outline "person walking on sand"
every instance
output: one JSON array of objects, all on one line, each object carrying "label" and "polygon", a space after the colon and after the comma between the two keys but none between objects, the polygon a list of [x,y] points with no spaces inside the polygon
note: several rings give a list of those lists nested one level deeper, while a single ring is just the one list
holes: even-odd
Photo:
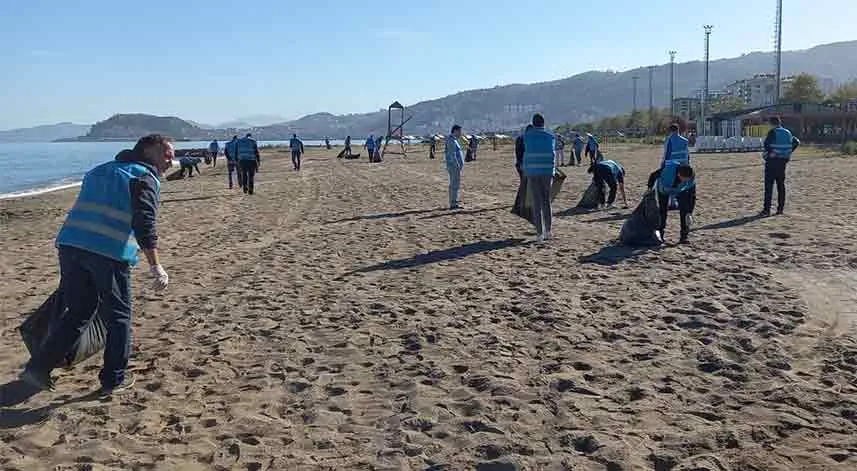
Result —
[{"label": "person walking on sand", "polygon": [[352,156],[351,137],[352,136],[348,135],[345,140],[345,143],[344,156],[348,157]]},{"label": "person walking on sand", "polygon": [[599,148],[599,143],[596,136],[592,135],[591,133],[587,133],[587,138],[585,154],[590,158],[590,165],[598,160]]},{"label": "person walking on sand", "polygon": [[800,145],[800,141],[787,129],[783,127],[780,117],[774,117],[769,121],[773,128],[768,133],[764,142],[764,205],[760,217],[770,217],[774,183],[777,188],[778,204],[776,214],[783,215],[786,199],[786,168],[792,154]]},{"label": "person walking on sand", "polygon": [[445,147],[445,161],[449,178],[449,206],[450,210],[462,209],[461,203],[459,198],[460,192],[461,175],[464,164],[464,158],[459,140],[462,133],[462,127],[456,124],[451,129],[450,135],[446,138]]},{"label": "person walking on sand", "polygon": [[524,136],[524,156],[523,160],[524,174],[527,179],[527,186],[533,202],[533,219],[537,232],[537,242],[542,243],[551,239],[552,214],[551,201],[551,190],[555,168],[556,159],[555,152],[555,135],[545,128],[545,118],[538,113],[533,116],[532,122],[533,128],[526,132]]},{"label": "person walking on sand", "polygon": [[332,148],[329,138],[325,138],[324,143],[325,141],[325,146],[327,150],[331,150]]},{"label": "person walking on sand", "polygon": [[571,165],[574,166],[575,159],[577,164],[580,167],[582,158],[584,146],[584,141],[579,133],[575,133],[575,137],[574,139],[573,146],[574,156],[573,154]]},{"label": "person walking on sand", "polygon": [[430,140],[429,157],[429,159],[434,160],[436,157],[437,144],[437,140],[435,136],[432,136]]},{"label": "person walking on sand", "polygon": [[299,171],[301,168],[301,157],[304,152],[304,145],[302,141],[298,138],[296,134],[294,134],[290,140],[291,157],[293,165],[295,171]]},{"label": "person walking on sand", "polygon": [[216,168],[217,157],[220,151],[220,146],[218,141],[215,138],[209,145],[208,150],[211,161],[212,159],[212,164],[213,168]]},{"label": "person walking on sand", "polygon": [[565,160],[565,156],[564,152],[565,142],[561,134],[557,133],[556,136],[556,149],[555,149],[557,157],[557,166],[566,166]]},{"label": "person walking on sand", "polygon": [[379,135],[376,142],[375,151],[375,162],[381,162],[382,160],[382,147],[383,137]]},{"label": "person walking on sand", "polygon": [[240,171],[236,172],[238,166],[237,149],[237,143],[238,139],[236,134],[232,139],[224,145],[224,153],[227,161],[228,171],[228,181],[229,189],[233,189],[233,174],[237,172],[237,179],[239,187],[243,188],[243,185]]},{"label": "person walking on sand", "polygon": [[369,162],[374,162],[375,150],[375,143],[376,143],[375,139],[374,134],[370,134],[363,146],[363,148],[367,150],[368,154]]},{"label": "person walking on sand", "polygon": [[247,133],[244,138],[238,139],[236,144],[239,167],[243,192],[249,195],[254,195],[255,175],[259,168],[260,164],[260,156],[257,143],[252,137],[251,133]]},{"label": "person walking on sand", "polygon": [[60,319],[39,350],[33,354],[20,376],[23,381],[41,390],[55,390],[51,372],[71,349],[96,309],[105,322],[106,338],[102,369],[99,374],[101,396],[106,396],[126,390],[134,384],[134,375],[126,371],[131,350],[132,301],[130,268],[138,263],[138,249],[142,249],[149,266],[155,290],[165,289],[170,279],[160,263],[158,248],[157,217],[160,189],[160,176],[169,166],[175,152],[171,140],[161,135],[150,135],[140,139],[133,149],[120,152],[113,161],[102,164],[89,171],[84,178],[77,198],[56,238],[60,270],[60,288],[67,313]]}]

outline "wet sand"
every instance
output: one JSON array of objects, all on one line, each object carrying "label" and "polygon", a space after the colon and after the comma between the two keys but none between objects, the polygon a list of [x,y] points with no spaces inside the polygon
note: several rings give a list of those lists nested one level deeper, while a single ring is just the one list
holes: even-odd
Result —
[{"label": "wet sand", "polygon": [[[441,161],[429,161],[423,147],[404,160],[393,155],[381,164],[334,159],[337,150],[311,149],[300,174],[291,171],[287,153],[265,154],[254,197],[226,189],[225,162],[193,179],[164,183],[160,224],[163,263],[172,278],[170,288],[161,295],[149,289],[145,269],[135,271],[134,391],[105,402],[94,397],[100,358],[58,373],[58,392],[31,396],[14,380],[28,356],[16,330],[27,311],[39,305],[56,286],[58,274],[52,240],[76,194],[73,190],[0,203],[0,470],[115,470],[370,470],[852,470],[857,468],[857,225],[851,182],[857,180],[857,159],[801,150],[790,165],[787,216],[760,220],[750,217],[760,209],[762,165],[756,153],[698,156],[699,197],[691,246],[677,246],[678,214],[670,213],[667,246],[656,250],[633,250],[612,245],[630,209],[580,214],[570,211],[589,182],[584,170],[574,167],[555,205],[554,240],[545,247],[534,246],[531,227],[509,213],[517,184],[511,146],[494,153],[484,145],[478,161],[468,165],[463,176],[464,211],[445,211],[447,177]],[[626,165],[629,197],[635,201],[659,158],[658,148],[611,146],[607,155]]]}]

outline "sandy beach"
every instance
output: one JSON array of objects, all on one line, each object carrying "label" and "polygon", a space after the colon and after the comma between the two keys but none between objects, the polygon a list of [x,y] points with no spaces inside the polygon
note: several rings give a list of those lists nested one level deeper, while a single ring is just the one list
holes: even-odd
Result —
[{"label": "sandy beach", "polygon": [[427,149],[419,147],[406,159],[392,155],[382,164],[334,159],[338,150],[310,149],[300,173],[292,172],[287,153],[265,152],[253,197],[226,188],[226,162],[196,178],[163,184],[160,223],[162,261],[172,280],[166,293],[151,291],[144,268],[134,272],[134,391],[107,401],[94,397],[101,358],[58,372],[58,392],[24,395],[15,379],[28,356],[16,328],[58,285],[58,271],[53,239],[77,193],[75,189],[0,203],[0,470],[604,470],[706,471],[747,470],[857,470],[857,223],[852,185],[857,178],[857,158],[800,149],[789,168],[790,193],[786,216],[759,220],[752,217],[761,207],[762,165],[757,153],[695,156],[700,191],[691,246],[678,246],[677,212],[670,213],[667,246],[654,250],[633,250],[612,245],[661,155],[658,147],[607,146],[608,156],[625,165],[631,208],[582,214],[570,210],[590,181],[583,168],[568,168],[566,185],[555,203],[554,241],[538,248],[530,226],[509,212],[517,185],[511,145],[492,153],[487,144],[462,175],[463,212],[445,211],[447,177],[441,160],[429,161]]}]

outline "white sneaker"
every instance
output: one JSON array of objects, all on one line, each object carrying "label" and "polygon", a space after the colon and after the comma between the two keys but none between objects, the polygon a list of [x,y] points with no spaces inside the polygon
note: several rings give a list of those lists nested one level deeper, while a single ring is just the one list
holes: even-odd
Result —
[{"label": "white sneaker", "polygon": [[538,244],[545,242],[545,235],[543,234],[538,234],[536,239],[536,243],[540,243]]}]

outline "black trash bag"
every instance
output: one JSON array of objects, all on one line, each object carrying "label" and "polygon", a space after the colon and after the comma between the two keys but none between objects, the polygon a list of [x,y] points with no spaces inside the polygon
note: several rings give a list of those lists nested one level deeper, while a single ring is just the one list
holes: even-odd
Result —
[{"label": "black trash bag", "polygon": [[[528,190],[526,178],[522,178],[517,193],[513,208],[511,213],[523,218],[532,223],[533,221],[533,212],[532,197]],[[559,194],[567,177],[564,172],[557,169],[552,182],[551,191],[551,201],[553,202]]]},{"label": "black trash bag", "polygon": [[[63,304],[61,291],[57,289],[41,306],[32,313],[28,317],[19,328],[20,334],[31,356],[40,350],[58,322],[67,311]],[[55,368],[69,368],[95,355],[105,347],[107,330],[103,318],[98,314],[96,309],[80,336],[75,342],[70,350]]]},{"label": "black trash bag", "polygon": [[643,196],[640,203],[623,225],[620,232],[620,240],[622,244],[632,246],[657,246],[663,243],[659,229],[660,221],[660,216],[658,199],[655,189],[649,189]]},{"label": "black trash bag", "polygon": [[597,209],[603,200],[604,198],[604,192],[603,185],[599,185],[594,182],[592,182],[583,195],[576,207],[580,209]]}]

